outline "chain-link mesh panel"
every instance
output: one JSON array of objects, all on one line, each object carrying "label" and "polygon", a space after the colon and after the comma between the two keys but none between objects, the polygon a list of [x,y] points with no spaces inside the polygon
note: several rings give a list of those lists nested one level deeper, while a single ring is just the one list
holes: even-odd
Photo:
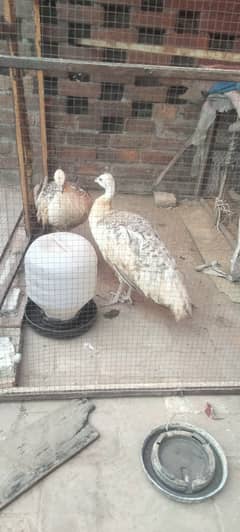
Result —
[{"label": "chain-link mesh panel", "polygon": [[[20,257],[25,252],[26,244],[16,246],[16,230],[31,236],[31,244],[1,309],[0,336],[2,359],[0,367],[0,390],[9,394],[81,391],[108,393],[149,393],[166,390],[238,388],[240,382],[239,351],[239,313],[238,250],[233,254],[237,244],[240,197],[238,173],[240,93],[237,73],[230,76],[227,69],[238,69],[239,5],[233,1],[212,2],[187,0],[134,1],[130,2],[56,1],[29,2],[4,2],[1,8],[0,33],[0,110],[2,142],[0,148],[1,204],[1,249],[0,292],[6,282],[8,253]],[[111,304],[111,292],[117,292],[119,280],[123,287],[118,303]],[[111,178],[95,179],[107,172],[114,176],[116,195]],[[125,300],[132,290],[133,304]],[[104,199],[95,203],[105,189]],[[11,69],[10,57],[17,59]]]}]

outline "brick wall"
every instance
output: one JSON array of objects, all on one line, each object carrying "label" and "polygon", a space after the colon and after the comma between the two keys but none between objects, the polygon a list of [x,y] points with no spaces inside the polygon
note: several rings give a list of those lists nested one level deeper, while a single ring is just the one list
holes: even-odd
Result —
[{"label": "brick wall", "polygon": [[[112,68],[86,66],[76,77],[66,73],[61,76],[53,72],[45,76],[45,91],[50,174],[60,165],[72,178],[80,178],[83,184],[93,187],[93,178],[106,167],[112,171],[118,182],[118,190],[124,192],[149,193],[154,180],[194,130],[203,101],[201,91],[209,87],[210,83],[184,80],[184,66],[208,65],[214,62],[186,57],[160,55],[126,50],[114,50],[106,44],[103,48],[81,46],[81,38],[88,38],[129,43],[163,44],[193,48],[229,50],[239,51],[240,17],[240,2],[232,0],[147,0],[123,0],[98,2],[53,0],[42,4],[42,53],[46,56],[104,61],[112,64]],[[9,178],[17,176],[17,167],[11,95],[8,76],[0,76],[0,114],[1,124],[7,124],[2,150],[9,150],[7,161],[4,153],[0,154],[0,171],[8,172]],[[34,182],[38,182],[42,171],[36,75],[32,72],[24,76],[25,92],[28,109],[28,116],[33,152]],[[190,175],[192,152],[188,150],[180,162],[169,173],[162,185],[163,189],[172,190],[182,195],[191,194],[194,188]],[[19,50],[22,55],[34,54],[32,14],[32,0],[18,1],[17,8],[19,23]],[[164,78],[143,69],[134,70],[134,63],[150,63],[183,66],[183,79]],[[119,69],[114,66],[114,61],[132,63],[133,69]],[[3,37],[0,41],[1,53],[7,53],[6,42]]]},{"label": "brick wall", "polygon": [[[147,74],[142,70],[125,70],[120,77],[115,68],[111,71],[107,68],[102,67],[80,73],[77,80],[66,78],[55,78],[57,94],[46,96],[48,138],[51,172],[59,165],[70,175],[80,178],[83,184],[93,187],[93,178],[107,166],[117,179],[119,191],[125,192],[146,193],[151,192],[152,183],[178,150],[192,134],[196,125],[203,100],[201,92],[211,84],[204,82],[191,82],[187,80],[165,79],[155,75]],[[183,194],[192,194],[194,185],[190,178],[191,155],[189,151],[183,167],[176,178],[176,169],[171,170],[163,188],[170,189],[174,187],[175,192]],[[80,81],[85,78],[89,81]]]}]

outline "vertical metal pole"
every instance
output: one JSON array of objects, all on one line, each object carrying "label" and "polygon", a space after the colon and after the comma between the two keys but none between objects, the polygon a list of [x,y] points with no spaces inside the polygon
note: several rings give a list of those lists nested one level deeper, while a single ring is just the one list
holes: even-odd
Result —
[{"label": "vertical metal pole", "polygon": [[[31,215],[31,207],[33,204],[33,198],[30,179],[32,175],[32,160],[26,108],[24,94],[24,87],[20,70],[10,68],[10,77],[12,85],[13,102],[15,115],[16,139],[19,164],[20,178],[23,206],[25,224],[25,228],[28,236],[31,235],[32,222]],[[6,22],[17,31],[16,20],[16,12],[13,0],[4,0],[4,14]],[[17,35],[13,36],[11,31],[8,36],[8,43],[10,54],[13,56],[18,55]]]},{"label": "vertical metal pole", "polygon": [[[39,99],[40,121],[41,141],[42,151],[42,155],[43,175],[48,177],[48,152],[47,145],[46,122],[45,105],[44,82],[44,76],[43,71],[37,71],[38,85]],[[41,56],[41,33],[40,10],[40,4],[39,0],[34,0],[34,12],[35,34],[35,43],[37,56],[40,58]]]}]

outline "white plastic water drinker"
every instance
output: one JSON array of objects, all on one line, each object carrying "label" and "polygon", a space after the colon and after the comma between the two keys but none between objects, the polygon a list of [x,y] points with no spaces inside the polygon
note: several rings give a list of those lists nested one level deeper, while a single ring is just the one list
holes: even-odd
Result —
[{"label": "white plastic water drinker", "polygon": [[94,297],[96,292],[97,272],[97,256],[95,250],[88,240],[77,234],[64,232],[59,232],[41,236],[30,245],[25,257],[26,294],[34,303],[40,307],[49,318],[60,320],[67,320],[72,319],[85,304]]}]

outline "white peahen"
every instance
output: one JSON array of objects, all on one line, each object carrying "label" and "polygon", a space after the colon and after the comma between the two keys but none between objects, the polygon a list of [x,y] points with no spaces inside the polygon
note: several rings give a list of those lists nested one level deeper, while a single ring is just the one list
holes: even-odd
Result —
[{"label": "white peahen", "polygon": [[[192,314],[192,306],[181,275],[176,266],[175,260],[172,258],[157,232],[153,228],[149,222],[139,215],[125,211],[114,211],[111,204],[115,193],[115,182],[113,176],[105,172],[94,181],[106,190],[103,195],[96,199],[90,212],[89,221],[92,234],[105,260],[114,270],[118,277],[120,283],[119,288],[113,299],[112,304],[127,301],[131,302],[131,290],[135,289],[159,304],[170,308],[177,321]],[[128,292],[124,293],[124,285],[128,285]]]}]

